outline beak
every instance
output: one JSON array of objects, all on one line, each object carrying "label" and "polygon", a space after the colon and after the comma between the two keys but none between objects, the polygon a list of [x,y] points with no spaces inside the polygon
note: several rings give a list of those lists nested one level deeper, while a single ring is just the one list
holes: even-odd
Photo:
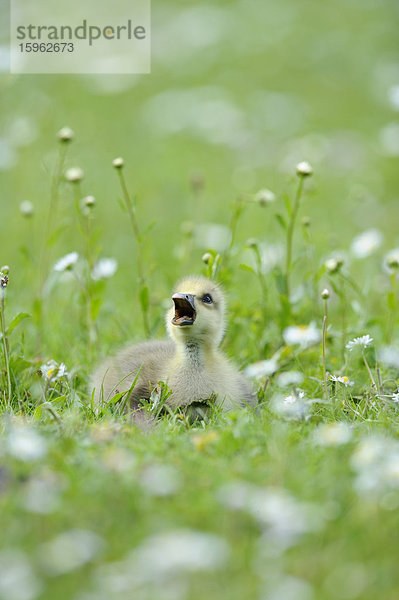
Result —
[{"label": "beak", "polygon": [[177,293],[172,296],[175,306],[175,314],[172,320],[172,324],[178,326],[192,326],[196,318],[196,313],[194,297],[192,294]]}]

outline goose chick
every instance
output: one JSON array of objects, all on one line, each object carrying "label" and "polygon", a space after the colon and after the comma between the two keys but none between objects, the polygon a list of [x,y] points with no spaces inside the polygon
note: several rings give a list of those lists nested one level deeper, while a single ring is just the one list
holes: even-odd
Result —
[{"label": "goose chick", "polygon": [[202,276],[191,276],[179,281],[172,296],[173,304],[166,314],[166,324],[171,341],[150,341],[131,346],[123,350],[100,366],[91,381],[96,389],[97,402],[101,396],[106,401],[119,391],[129,390],[139,370],[141,370],[129,400],[131,408],[138,408],[140,399],[149,399],[152,389],[161,381],[166,382],[171,392],[166,402],[171,408],[183,407],[196,403],[204,403],[212,399],[224,410],[254,403],[254,396],[248,382],[228,360],[219,348],[225,329],[225,299],[221,288],[214,282]]}]

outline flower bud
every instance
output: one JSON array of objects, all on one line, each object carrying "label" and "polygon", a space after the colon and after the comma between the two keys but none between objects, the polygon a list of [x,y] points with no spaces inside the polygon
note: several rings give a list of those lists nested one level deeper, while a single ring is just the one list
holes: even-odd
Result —
[{"label": "flower bud", "polygon": [[276,199],[276,197],[274,193],[270,190],[266,189],[261,189],[263,190],[258,191],[255,196],[255,201],[261,206],[267,206],[273,203]]},{"label": "flower bud", "polygon": [[252,248],[256,248],[258,245],[258,241],[254,238],[249,238],[246,243],[247,247]]},{"label": "flower bud", "polygon": [[393,270],[397,270],[399,267],[399,255],[393,254],[392,252],[392,255],[388,256],[386,260],[388,262],[386,263],[389,268]]},{"label": "flower bud", "polygon": [[307,177],[312,175],[313,173],[313,169],[309,163],[305,161],[304,161],[297,164],[296,169],[297,175],[300,177]]},{"label": "flower bud", "polygon": [[83,170],[79,167],[72,167],[67,170],[65,174],[65,177],[68,181],[72,183],[76,183],[80,182],[83,178],[84,174]]},{"label": "flower bud", "polygon": [[198,171],[191,173],[190,180],[190,184],[192,189],[194,193],[198,193],[201,192],[204,187],[205,182],[204,181],[204,177],[202,173],[203,172]]},{"label": "flower bud", "polygon": [[114,168],[119,169],[123,168],[124,164],[124,159],[121,157],[116,157],[112,162]]},{"label": "flower bud", "polygon": [[34,211],[34,207],[31,201],[23,201],[20,205],[20,211],[23,216],[27,218],[29,218],[33,215]]},{"label": "flower bud", "polygon": [[306,216],[305,215],[302,219],[302,225],[305,227],[309,227],[311,225],[311,221],[310,217]]},{"label": "flower bud", "polygon": [[321,293],[321,295],[322,299],[326,300],[330,297],[330,293],[328,289],[326,287]]},{"label": "flower bud", "polygon": [[209,264],[212,258],[212,255],[208,252],[202,256],[202,260],[205,264]]},{"label": "flower bud", "polygon": [[84,207],[85,206],[89,208],[93,208],[95,206],[96,200],[95,202],[95,197],[90,195],[83,198]]},{"label": "flower bud", "polygon": [[72,141],[74,137],[74,133],[72,129],[68,127],[63,127],[63,128],[59,130],[57,135],[59,140],[63,143],[68,143]]},{"label": "flower bud", "polygon": [[344,261],[341,257],[335,257],[337,258],[332,258],[327,260],[324,264],[326,268],[326,269],[329,273],[333,274],[338,272],[342,266]]}]

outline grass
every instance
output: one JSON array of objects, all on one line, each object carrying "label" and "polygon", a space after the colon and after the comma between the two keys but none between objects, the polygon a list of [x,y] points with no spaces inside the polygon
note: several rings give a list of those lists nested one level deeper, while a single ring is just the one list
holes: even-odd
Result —
[{"label": "grass", "polygon": [[[398,244],[397,171],[391,133],[397,116],[386,98],[397,77],[393,63],[397,34],[389,5],[338,2],[333,11],[312,1],[298,11],[296,3],[251,8],[251,3],[219,6],[230,14],[228,25],[217,27],[219,13],[212,16],[217,45],[196,48],[179,32],[188,53],[154,50],[153,74],[147,78],[3,77],[1,121],[14,158],[0,173],[4,197],[0,211],[1,329],[0,386],[0,597],[9,600],[52,599],[95,600],[237,598],[311,600],[397,600],[399,585],[397,570],[399,489],[398,394],[399,383]],[[146,406],[158,426],[144,434],[124,415],[122,394],[96,412],[87,381],[96,364],[126,342],[164,337],[164,315],[174,281],[187,274],[200,272],[223,282],[229,299],[228,326],[222,349],[250,376],[258,395],[258,407],[225,414],[214,411],[205,422],[179,410],[171,414],[166,409],[167,386],[160,386]],[[154,28],[170,28],[179,11],[168,2],[166,8],[154,7]],[[310,161],[314,175],[296,174],[296,163]],[[239,26],[243,46],[224,33],[235,24]],[[185,24],[191,13],[202,9],[188,3]],[[264,21],[270,24],[266,45]],[[125,161],[111,164],[120,153]],[[271,68],[265,85],[265,64]]]}]

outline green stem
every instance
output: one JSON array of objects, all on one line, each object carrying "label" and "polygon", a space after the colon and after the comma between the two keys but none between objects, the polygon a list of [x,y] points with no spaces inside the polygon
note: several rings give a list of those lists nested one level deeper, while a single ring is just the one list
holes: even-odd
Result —
[{"label": "green stem", "polygon": [[347,337],[347,310],[346,301],[345,284],[345,280],[346,279],[342,278],[342,284],[340,297],[341,299],[341,303],[342,325],[342,342],[341,346],[342,360],[344,363],[345,359],[345,353]]},{"label": "green stem", "polygon": [[59,186],[62,178],[68,146],[69,144],[61,143],[59,148],[58,159],[53,175],[51,185],[49,210],[47,220],[47,225],[45,241],[48,241],[48,236],[52,231],[52,226],[55,221],[58,207],[59,191]]},{"label": "green stem", "polygon": [[47,247],[50,238],[53,233],[53,227],[56,220],[56,216],[58,207],[59,192],[59,188],[61,181],[67,153],[68,144],[62,143],[59,147],[58,157],[52,178],[50,192],[50,200],[46,223],[46,228],[43,237],[43,241],[41,246],[39,264],[39,279],[38,277],[39,287],[37,301],[38,339],[39,348],[43,337],[43,312],[44,286],[48,272],[50,254]]},{"label": "green stem", "polygon": [[287,230],[286,251],[286,265],[285,282],[286,294],[289,301],[290,294],[290,280],[292,257],[292,249],[293,235],[297,216],[299,209],[301,196],[302,194],[304,182],[304,178],[300,176],[296,194]]},{"label": "green stem", "polygon": [[323,376],[325,393],[328,403],[330,400],[328,389],[327,377],[326,364],[326,341],[327,319],[327,301],[325,301],[325,312],[323,320],[322,346],[322,354],[323,372]]},{"label": "green stem", "polygon": [[[137,266],[139,282],[139,292],[144,288],[146,282],[143,265],[141,242],[141,236],[139,227],[135,213],[135,208],[129,193],[123,173],[122,169],[118,169],[119,177],[126,207],[136,242],[137,252]],[[148,312],[140,300],[141,311],[142,309],[143,324],[146,337],[150,337],[150,330],[148,318]]]},{"label": "green stem", "polygon": [[373,387],[376,394],[378,395],[378,388],[375,381],[372,373],[367,360],[365,356],[364,350],[363,349],[362,354],[364,362],[372,383],[372,387]]},{"label": "green stem", "polygon": [[6,335],[5,314],[5,303],[4,298],[5,294],[2,286],[0,291],[1,297],[1,326],[3,341],[4,356],[6,365],[7,380],[8,388],[8,407],[11,408],[11,403],[12,393],[10,372],[9,361],[9,354],[8,343]]},{"label": "green stem", "polygon": [[390,276],[391,289],[388,293],[388,303],[389,311],[388,324],[386,338],[386,343],[391,345],[395,322],[396,310],[396,289],[397,285],[396,278],[396,272],[394,271]]},{"label": "green stem", "polygon": [[256,264],[257,274],[260,285],[262,292],[264,302],[266,302],[267,296],[267,287],[265,279],[263,275],[262,268],[262,259],[259,248],[258,244],[256,244],[253,249],[254,249],[256,260]]}]

